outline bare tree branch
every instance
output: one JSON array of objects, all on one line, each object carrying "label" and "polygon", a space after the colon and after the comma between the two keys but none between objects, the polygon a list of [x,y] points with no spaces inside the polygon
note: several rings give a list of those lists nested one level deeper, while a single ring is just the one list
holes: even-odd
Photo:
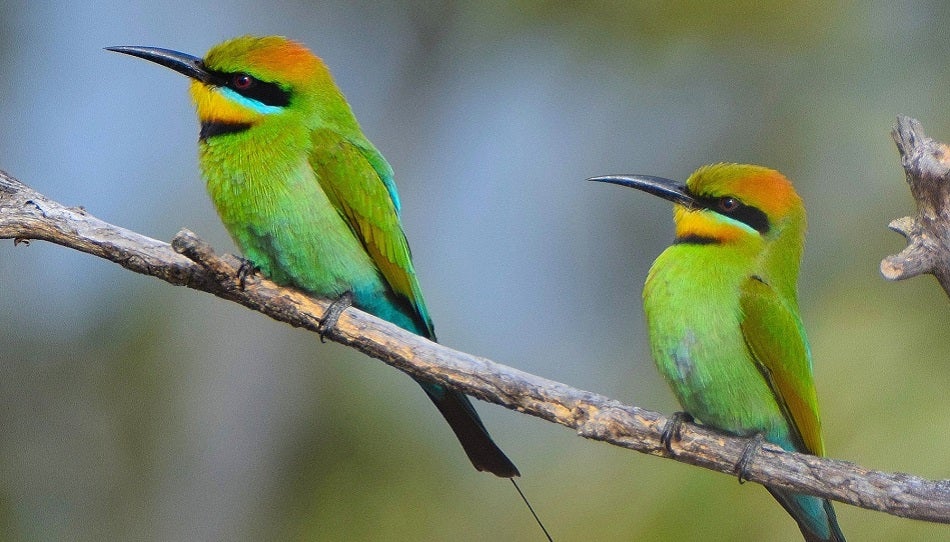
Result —
[{"label": "bare tree branch", "polygon": [[887,280],[900,280],[923,274],[933,274],[950,297],[950,147],[927,137],[918,121],[907,116],[899,116],[892,134],[900,153],[908,184],[917,205],[917,217],[905,217],[893,220],[889,225],[890,229],[902,234],[908,241],[908,246],[898,254],[886,257],[881,263],[881,272]]},{"label": "bare tree branch", "polygon": [[[581,436],[726,473],[732,474],[749,440],[686,423],[669,453],[661,444],[660,435],[668,419],[662,415],[572,387],[436,344],[353,308],[347,309],[327,336],[412,375],[433,380],[486,401],[572,428]],[[45,240],[111,260],[131,270],[229,299],[285,323],[315,331],[329,304],[328,300],[314,299],[292,289],[282,288],[256,275],[248,276],[242,290],[238,271],[242,262],[234,256],[217,257],[208,245],[186,229],[178,234],[170,245],[106,223],[77,208],[69,208],[50,200],[0,171],[0,238]],[[950,480],[933,481],[902,473],[888,473],[866,469],[849,462],[783,451],[766,443],[747,471],[749,480],[914,519],[950,523]]]}]

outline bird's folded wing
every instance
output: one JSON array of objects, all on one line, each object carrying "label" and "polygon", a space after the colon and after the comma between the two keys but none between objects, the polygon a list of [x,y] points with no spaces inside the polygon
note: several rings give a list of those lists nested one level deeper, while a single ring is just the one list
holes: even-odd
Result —
[{"label": "bird's folded wing", "polygon": [[771,388],[779,405],[792,427],[791,437],[800,451],[817,455],[824,455],[816,393],[813,380],[811,357],[801,322],[792,307],[770,286],[757,277],[751,277],[743,284],[740,301],[743,314],[741,327],[744,338],[752,356]]},{"label": "bird's folded wing", "polygon": [[400,222],[398,197],[392,178],[392,171],[381,155],[368,145],[360,146],[330,130],[315,130],[312,135],[313,149],[310,155],[310,163],[322,188],[358,238],[394,292],[407,299],[432,336],[432,326],[412,264],[410,250]]}]

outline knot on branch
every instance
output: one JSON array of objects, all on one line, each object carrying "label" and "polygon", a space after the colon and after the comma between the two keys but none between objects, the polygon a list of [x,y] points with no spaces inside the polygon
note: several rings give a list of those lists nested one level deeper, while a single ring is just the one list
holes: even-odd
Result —
[{"label": "knot on branch", "polygon": [[210,244],[199,237],[193,231],[183,228],[175,236],[171,242],[172,249],[195,263],[208,272],[213,281],[224,290],[228,291],[243,289],[246,277],[243,273],[244,265],[240,263],[236,264],[226,260],[237,260],[234,256],[228,255],[219,258]]},{"label": "knot on branch", "polygon": [[0,169],[0,191],[9,194],[16,194],[23,185],[4,171]]}]

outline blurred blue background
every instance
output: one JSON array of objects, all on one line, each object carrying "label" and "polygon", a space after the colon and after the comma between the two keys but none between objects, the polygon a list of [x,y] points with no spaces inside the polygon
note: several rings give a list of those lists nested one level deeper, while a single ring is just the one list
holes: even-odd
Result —
[{"label": "blurred blue background", "polygon": [[[905,471],[931,478],[950,478],[948,301],[931,277],[887,284],[878,274],[879,260],[904,246],[885,224],[914,210],[889,132],[897,114],[916,116],[936,139],[949,140],[950,6],[943,2],[553,2],[540,0],[464,2],[65,2],[58,5],[13,0],[0,5],[0,167],[57,201],[81,206],[105,220],[166,241],[186,226],[225,251],[235,251],[206,196],[196,166],[197,125],[181,75],[101,49],[111,45],[159,45],[199,55],[219,41],[245,33],[287,35],[306,43],[329,64],[367,133],[393,166],[404,204],[404,223],[440,339],[449,346],[667,414],[677,406],[649,359],[639,298],[647,267],[673,236],[669,204],[633,191],[583,182],[589,175],[644,172],[683,180],[697,166],[714,161],[754,162],[777,168],[794,180],[810,212],[810,234],[800,282],[804,320],[810,332],[829,454],[877,469]],[[447,427],[411,380],[375,361],[221,300],[130,273],[102,260],[44,243],[15,246],[0,243],[0,539],[14,540],[542,540],[509,483],[473,471]],[[525,474],[521,483],[557,540],[797,540],[796,526],[762,488],[710,472],[580,439],[562,427],[479,403],[486,425]],[[950,535],[947,528],[837,505],[841,526],[851,540],[930,540]]]}]

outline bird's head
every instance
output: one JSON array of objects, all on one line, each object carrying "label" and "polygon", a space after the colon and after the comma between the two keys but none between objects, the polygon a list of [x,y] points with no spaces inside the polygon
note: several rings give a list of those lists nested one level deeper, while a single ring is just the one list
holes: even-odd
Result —
[{"label": "bird's head", "polygon": [[786,276],[789,269],[796,275],[803,247],[806,218],[802,201],[787,178],[777,171],[757,165],[719,163],[700,167],[683,183],[658,177],[639,175],[620,175],[596,177],[589,180],[630,186],[674,202],[674,218],[676,226],[676,243],[731,247],[754,256],[761,264],[763,273],[774,271]]},{"label": "bird's head", "polygon": [[617,175],[591,178],[589,180],[629,186],[664,198],[673,202],[677,242],[691,242],[699,244],[767,243],[786,235],[800,236],[804,232],[805,214],[802,202],[788,179],[777,171],[760,166],[743,164],[719,163],[701,167],[683,183],[658,177],[641,175]]},{"label": "bird's head", "polygon": [[352,117],[345,99],[339,91],[323,61],[300,43],[278,36],[259,37],[243,36],[216,45],[202,58],[163,48],[135,46],[119,46],[106,49],[152,61],[192,78],[190,89],[202,127],[202,138],[225,133],[239,132],[272,118],[294,118],[306,123],[310,121],[335,122],[339,117],[348,122]]}]

